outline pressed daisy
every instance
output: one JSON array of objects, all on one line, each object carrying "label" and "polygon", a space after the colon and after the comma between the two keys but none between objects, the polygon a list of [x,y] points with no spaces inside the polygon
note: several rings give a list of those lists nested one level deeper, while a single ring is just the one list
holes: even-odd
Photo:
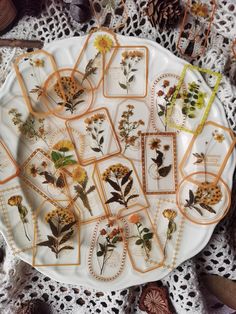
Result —
[{"label": "pressed daisy", "polygon": [[82,167],[80,166],[78,166],[73,170],[72,175],[73,181],[79,183],[79,184],[83,184],[88,178],[86,170]]},{"label": "pressed daisy", "polygon": [[103,54],[110,51],[113,45],[113,41],[112,40],[109,36],[105,35],[98,35],[95,39],[94,43],[94,47],[101,53]]},{"label": "pressed daisy", "polygon": [[53,149],[58,151],[65,152],[69,151],[74,150],[74,146],[72,142],[69,140],[62,140],[58,142],[53,146]]}]

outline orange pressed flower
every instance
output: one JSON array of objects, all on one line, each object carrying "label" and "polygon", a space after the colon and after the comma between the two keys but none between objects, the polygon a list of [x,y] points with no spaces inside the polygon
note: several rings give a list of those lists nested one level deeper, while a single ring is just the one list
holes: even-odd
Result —
[{"label": "orange pressed flower", "polygon": [[142,217],[138,214],[134,214],[130,216],[128,220],[129,220],[130,223],[136,224],[140,222],[141,218]]}]

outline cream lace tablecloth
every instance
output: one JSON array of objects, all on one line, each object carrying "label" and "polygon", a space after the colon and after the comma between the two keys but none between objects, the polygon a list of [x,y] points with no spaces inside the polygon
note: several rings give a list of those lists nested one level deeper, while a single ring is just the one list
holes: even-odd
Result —
[{"label": "cream lace tablecloth", "polygon": [[[130,289],[108,293],[86,289],[82,287],[60,284],[43,275],[28,265],[14,257],[5,245],[4,239],[0,236],[0,245],[6,248],[6,257],[0,268],[0,313],[14,313],[21,303],[34,298],[39,298],[48,302],[56,313],[116,313],[141,313],[138,307],[138,301],[141,290],[141,285]],[[198,314],[211,313],[232,313],[233,311],[225,307],[210,309],[203,295],[201,284],[200,273],[207,273],[215,274],[236,280],[236,252],[234,244],[235,232],[232,221],[236,220],[235,209],[233,205],[231,212],[217,227],[207,247],[197,256],[185,262],[162,280],[163,284],[168,287],[170,298],[177,312],[181,314],[188,313]],[[218,8],[211,34],[207,51],[195,64],[204,68],[208,68],[223,74],[223,78],[218,92],[218,96],[224,106],[229,123],[232,129],[236,132],[236,63],[233,59],[231,49],[232,41],[236,36],[236,0],[218,0]],[[47,43],[57,39],[86,34],[94,23],[80,25],[72,20],[69,15],[68,4],[61,1],[46,1],[46,6],[39,18],[24,17],[15,28],[3,37],[13,38],[40,39]],[[160,34],[157,29],[153,28],[143,13],[147,1],[137,0],[125,0],[129,10],[129,18],[127,24],[120,33],[124,35],[137,36],[143,38],[148,38],[157,42],[177,55],[176,43],[179,29],[172,31],[164,31]],[[3,83],[11,68],[11,62],[15,57],[23,52],[21,49],[4,48],[0,50],[0,83]],[[213,83],[210,78],[206,78],[208,85],[212,87]]]}]

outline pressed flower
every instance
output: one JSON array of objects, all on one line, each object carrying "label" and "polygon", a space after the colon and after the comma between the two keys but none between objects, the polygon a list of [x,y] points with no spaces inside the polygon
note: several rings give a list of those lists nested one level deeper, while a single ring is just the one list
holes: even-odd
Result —
[{"label": "pressed flower", "polygon": [[108,232],[104,229],[103,228],[100,232],[101,235],[106,235],[107,233]]},{"label": "pressed flower", "polygon": [[53,210],[45,215],[45,220],[48,224],[49,220],[55,220],[60,223],[63,224],[68,224],[74,222],[75,220],[74,214],[70,211],[65,209],[58,208],[54,210]]},{"label": "pressed flower", "polygon": [[119,163],[120,164],[117,164],[113,165],[106,169],[102,175],[102,180],[106,181],[112,177],[119,179],[123,178],[130,170],[128,167],[123,165]]},{"label": "pressed flower", "polygon": [[208,16],[208,9],[207,5],[202,3],[200,1],[195,3],[191,6],[191,11],[194,15],[205,18]]},{"label": "pressed flower", "polygon": [[214,136],[214,138],[217,142],[222,143],[225,139],[224,135],[219,133],[215,133]]},{"label": "pressed flower", "polygon": [[38,173],[38,169],[33,163],[30,168],[30,174],[34,177],[36,177]]},{"label": "pressed flower", "polygon": [[141,218],[141,216],[140,215],[135,213],[136,214],[131,215],[128,220],[129,220],[130,223],[136,224],[140,222]]},{"label": "pressed flower", "polygon": [[173,220],[177,215],[176,211],[171,209],[165,209],[163,212],[163,216],[169,220]]},{"label": "pressed flower", "polygon": [[8,205],[13,206],[19,206],[17,205],[21,204],[22,200],[22,196],[18,195],[15,195],[13,196],[8,199]]},{"label": "pressed flower", "polygon": [[74,150],[74,146],[72,142],[69,140],[62,140],[58,142],[53,146],[53,149],[58,151],[65,152],[69,151]]},{"label": "pressed flower", "polygon": [[[63,99],[65,95],[66,101],[69,101],[77,91],[78,89],[77,83],[75,79],[69,76],[63,76],[61,77],[60,78],[60,82],[56,81],[58,82],[54,85],[54,90],[58,96],[62,99]],[[64,92],[64,96],[63,94]]]},{"label": "pressed flower", "polygon": [[35,67],[43,67],[45,63],[44,60],[38,58],[38,59],[33,60],[32,62]]},{"label": "pressed flower", "polygon": [[73,181],[79,183],[79,184],[83,184],[88,178],[86,170],[82,167],[80,166],[78,166],[73,170],[72,175]]},{"label": "pressed flower", "polygon": [[95,39],[94,44],[95,48],[101,53],[103,54],[110,51],[113,45],[113,41],[112,40],[109,36],[105,35],[98,35]]},{"label": "pressed flower", "polygon": [[161,145],[160,146],[161,140],[157,138],[153,138],[150,142],[149,144],[150,146],[151,151],[152,150],[159,149]]}]

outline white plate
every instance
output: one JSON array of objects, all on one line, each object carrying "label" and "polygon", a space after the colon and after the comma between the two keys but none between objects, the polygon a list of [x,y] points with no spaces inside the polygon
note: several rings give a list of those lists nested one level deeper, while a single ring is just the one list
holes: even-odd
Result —
[{"label": "white plate", "polygon": [[[123,271],[115,280],[106,282],[100,281],[91,276],[88,271],[88,254],[92,231],[90,225],[85,225],[82,238],[83,238],[81,249],[81,266],[52,266],[38,267],[38,270],[48,276],[58,281],[70,284],[78,284],[93,288],[97,288],[105,290],[112,290],[125,288],[129,286],[140,284],[150,281],[161,279],[169,273],[172,269],[161,267],[146,273],[139,273],[132,268],[128,256]],[[19,135],[13,130],[11,121],[8,112],[14,104],[15,107],[23,103],[15,73],[12,71],[1,89],[0,96],[1,107],[0,108],[0,136],[7,145],[18,163],[21,165],[26,158],[39,144],[26,145],[24,141],[19,140]],[[158,44],[148,40],[131,37],[126,37],[118,35],[117,37],[121,45],[128,45],[144,46],[148,47],[149,53],[149,78],[148,94],[145,101],[150,106],[150,94],[152,83],[159,75],[166,73],[172,73],[176,75],[180,74],[186,62],[176,57]],[[175,265],[176,266],[193,256],[203,249],[209,240],[216,225],[203,226],[194,224],[186,220],[185,221]],[[54,42],[46,46],[45,50],[53,54],[57,63],[58,67],[70,67],[72,68],[86,37],[76,37]],[[96,95],[94,108],[103,107],[109,108],[113,120],[116,113],[116,105],[125,100],[102,98],[102,85]],[[228,127],[228,125],[223,107],[216,97],[207,119]],[[184,132],[180,132],[177,137],[177,152],[178,164],[181,160],[186,148],[193,135]],[[235,152],[230,157],[222,174],[222,178],[228,185],[230,189],[232,186],[232,176],[235,164]],[[4,236],[8,244],[19,246],[20,240],[16,243],[12,243],[7,227],[3,221],[3,214],[1,210],[0,217],[0,229]],[[26,192],[22,179],[16,178],[0,188],[6,189],[20,184],[26,196]],[[30,249],[16,254],[18,257],[31,264],[32,260],[32,253]],[[158,196],[150,196],[149,199],[152,205],[152,215],[155,216],[155,206]],[[141,178],[140,165],[139,161],[134,161]],[[11,223],[14,225],[14,218],[17,214],[17,208],[13,214]],[[209,92],[209,89],[204,82],[204,89]],[[149,131],[155,132],[149,123],[150,127]],[[135,152],[130,152],[131,157]],[[62,128],[64,122],[61,119]],[[144,101],[141,99],[135,102]],[[23,232],[19,237],[23,236]]]}]

